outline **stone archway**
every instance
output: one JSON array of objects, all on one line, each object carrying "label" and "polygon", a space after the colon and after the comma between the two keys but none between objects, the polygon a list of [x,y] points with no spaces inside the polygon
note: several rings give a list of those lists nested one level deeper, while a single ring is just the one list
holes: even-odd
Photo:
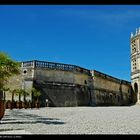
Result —
[{"label": "stone archway", "polygon": [[134,92],[137,93],[138,93],[138,84],[136,83],[134,83]]},{"label": "stone archway", "polygon": [[139,88],[138,90],[138,84],[136,83],[134,83],[134,91],[137,96],[137,100],[138,102],[140,97],[138,93]]}]

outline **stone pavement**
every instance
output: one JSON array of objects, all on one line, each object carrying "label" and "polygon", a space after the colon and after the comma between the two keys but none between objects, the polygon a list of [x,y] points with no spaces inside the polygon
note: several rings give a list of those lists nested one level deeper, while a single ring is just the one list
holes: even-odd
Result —
[{"label": "stone pavement", "polygon": [[140,105],[133,105],[135,106],[102,107],[52,107],[48,107],[37,109],[15,109],[11,110],[7,109],[3,118],[0,124],[0,136],[4,134],[12,134],[16,135],[25,134],[30,135],[39,134],[140,134]]},{"label": "stone pavement", "polygon": [[10,135],[8,134],[16,135],[18,135],[27,134],[25,135],[29,134],[33,134],[24,130],[9,130],[11,131],[7,130],[9,131],[5,130],[7,131],[3,130],[5,131],[0,131],[0,136],[2,134],[6,135],[4,134],[8,135],[6,134]]}]

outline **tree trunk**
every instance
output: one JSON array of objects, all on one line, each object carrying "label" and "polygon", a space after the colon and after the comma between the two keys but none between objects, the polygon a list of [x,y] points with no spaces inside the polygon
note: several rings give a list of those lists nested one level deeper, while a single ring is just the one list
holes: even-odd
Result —
[{"label": "tree trunk", "polygon": [[22,107],[21,96],[21,94],[19,94],[19,95],[19,109],[23,108]]},{"label": "tree trunk", "polygon": [[35,103],[36,107],[36,108],[40,108],[39,97],[37,97],[37,99]]},{"label": "tree trunk", "polygon": [[3,92],[4,100],[4,102],[6,98],[6,94],[5,91]]},{"label": "tree trunk", "polygon": [[21,94],[19,94],[19,103],[21,100]]},{"label": "tree trunk", "polygon": [[26,102],[26,95],[24,95],[24,102]]},{"label": "tree trunk", "polygon": [[12,93],[12,101],[10,103],[10,109],[12,110],[14,106],[14,94],[16,93]]},{"label": "tree trunk", "polygon": [[12,103],[14,100],[14,93],[12,93]]}]

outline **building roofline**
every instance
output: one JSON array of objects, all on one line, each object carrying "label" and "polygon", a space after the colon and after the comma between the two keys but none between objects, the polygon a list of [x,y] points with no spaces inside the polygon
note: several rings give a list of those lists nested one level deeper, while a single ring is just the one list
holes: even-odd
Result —
[{"label": "building roofline", "polygon": [[23,61],[22,64],[23,64],[22,67],[26,67],[39,68],[44,68],[57,69],[64,70],[68,71],[75,70],[82,73],[86,73],[86,74],[90,75],[90,70],[79,66],[78,65],[74,65],[62,63],[53,62],[45,61],[36,60],[33,60],[29,61]]},{"label": "building roofline", "polygon": [[106,74],[96,70],[92,70],[93,72],[93,76],[96,75],[94,76],[99,76],[105,78],[109,80],[114,81],[125,84],[132,84],[130,83],[132,82],[128,81],[114,77],[110,75]]}]

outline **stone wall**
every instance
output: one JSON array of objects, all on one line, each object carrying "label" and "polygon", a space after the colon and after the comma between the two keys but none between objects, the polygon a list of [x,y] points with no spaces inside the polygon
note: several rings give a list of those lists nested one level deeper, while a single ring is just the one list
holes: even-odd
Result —
[{"label": "stone wall", "polygon": [[[89,105],[89,94],[87,90],[87,89],[89,82],[89,78],[90,76],[86,74],[77,72],[75,71],[54,70],[38,68],[35,68],[34,75],[34,87],[35,85],[42,93],[41,99],[42,103],[42,107],[43,106],[45,105],[45,101],[47,98],[50,102],[50,105],[53,106],[72,106]],[[36,83],[37,81],[37,84],[35,84]]]},{"label": "stone wall", "polygon": [[[91,80],[90,71],[80,67],[72,65],[69,65],[56,63],[37,61],[24,62],[23,67],[24,65],[22,74],[24,81],[24,88],[26,89],[31,87],[35,87],[40,90],[42,94],[40,98],[41,102],[41,106],[45,106],[46,102],[46,100],[49,100],[50,104],[50,106],[74,106],[89,105],[90,98],[89,93],[89,86],[91,83],[90,78]],[[33,85],[31,86],[30,82],[33,82]]]},{"label": "stone wall", "polygon": [[[23,84],[22,80],[23,82],[22,75],[20,74],[18,75],[17,75],[10,77],[8,81],[7,82],[6,87],[10,89],[11,90],[17,89],[21,89],[22,87],[22,82]],[[12,96],[12,93],[10,91],[6,91],[6,100],[11,100]]]},{"label": "stone wall", "polygon": [[39,80],[51,82],[69,83],[76,84],[85,85],[87,81],[87,86],[89,83],[89,75],[76,72],[72,71],[68,71],[56,70],[44,69],[40,68],[36,68],[34,74],[34,79]]},{"label": "stone wall", "polygon": [[93,88],[91,98],[92,101],[91,101],[93,105],[126,105],[130,104],[131,94],[131,83],[123,80],[118,79],[113,77],[100,72],[93,70],[95,71],[91,71],[93,78]]},{"label": "stone wall", "polygon": [[[86,69],[78,67],[78,66],[55,63],[48,63],[41,61],[31,61],[27,62],[22,65],[21,74],[13,77],[12,76],[7,85],[8,86],[12,89],[22,88],[26,90],[30,89],[30,88],[34,87],[38,88],[41,92],[42,94],[40,98],[41,103],[41,107],[46,105],[46,100],[49,100],[50,104],[50,106],[85,106],[90,105],[94,106],[101,105],[105,106],[106,105],[127,105],[131,103],[133,99],[131,85],[131,83],[127,81],[121,80],[116,78],[97,71],[96,70],[92,71],[90,71]],[[7,99],[11,99],[11,94],[7,94]],[[31,98],[30,96],[29,99]]]},{"label": "stone wall", "polygon": [[89,105],[89,91],[87,87],[86,86],[78,85],[65,84],[55,83],[47,83],[39,81],[35,80],[37,81],[34,81],[34,87],[35,87],[40,90],[42,94],[40,98],[41,102],[41,106],[46,106],[46,100],[50,101],[49,102],[49,106],[61,107],[78,106],[85,106]]}]

